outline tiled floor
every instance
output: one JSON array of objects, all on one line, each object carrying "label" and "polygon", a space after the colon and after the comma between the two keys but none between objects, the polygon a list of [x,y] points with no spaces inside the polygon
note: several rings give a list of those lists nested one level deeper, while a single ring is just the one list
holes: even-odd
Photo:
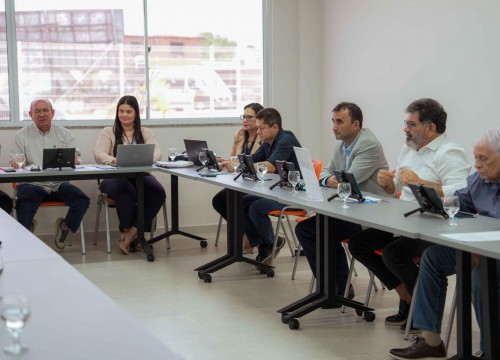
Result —
[{"label": "tiled floor", "polygon": [[[209,247],[202,249],[196,241],[177,236],[172,238],[172,250],[166,251],[165,241],[155,244],[155,262],[147,263],[142,252],[125,256],[120,254],[115,246],[111,255],[106,254],[103,240],[96,248],[87,239],[87,255],[82,258],[78,237],[74,237],[74,245],[66,249],[62,254],[78,270],[136,318],[168,347],[189,359],[388,359],[389,348],[408,346],[398,328],[384,326],[384,317],[395,313],[398,300],[394,291],[382,290],[372,294],[370,305],[376,309],[376,321],[369,323],[360,319],[351,308],[343,314],[340,309],[318,310],[300,319],[300,330],[292,331],[284,324],[276,310],[307,294],[311,275],[305,258],[301,258],[297,278],[293,282],[290,277],[293,260],[288,249],[284,248],[275,262],[276,274],[275,278],[266,278],[248,264],[236,264],[214,274],[212,283],[206,284],[199,280],[193,269],[225,254],[225,240],[217,248],[213,247],[215,232],[197,234],[208,238]],[[356,300],[363,301],[368,281],[366,269],[357,265],[359,276],[352,281],[356,294]],[[478,349],[478,332],[475,328],[473,349]],[[453,335],[449,355],[455,352],[456,342]]]}]

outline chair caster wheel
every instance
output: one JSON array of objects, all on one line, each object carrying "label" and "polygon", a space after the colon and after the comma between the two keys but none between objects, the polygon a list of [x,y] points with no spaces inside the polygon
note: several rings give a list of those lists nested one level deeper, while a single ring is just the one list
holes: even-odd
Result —
[{"label": "chair caster wheel", "polygon": [[297,319],[291,318],[293,319],[289,319],[289,323],[288,323],[290,331],[291,330],[295,330],[299,329],[300,325],[299,321]]},{"label": "chair caster wheel", "polygon": [[207,241],[203,240],[199,242],[201,243],[200,244],[201,248],[206,248],[208,245]]},{"label": "chair caster wheel", "polygon": [[201,272],[199,272],[197,273],[200,280],[204,279],[203,278],[203,275],[205,275]]},{"label": "chair caster wheel", "polygon": [[147,261],[149,262],[153,262],[155,258],[153,254],[148,254],[147,257]]},{"label": "chair caster wheel", "polygon": [[281,315],[281,320],[283,324],[289,324],[289,319],[285,319],[285,316],[288,314],[284,313]]},{"label": "chair caster wheel", "polygon": [[364,317],[363,317],[365,321],[370,322],[374,321],[376,317],[375,313],[374,313],[370,311],[364,313]]},{"label": "chair caster wheel", "polygon": [[273,269],[269,269],[266,271],[266,275],[269,279],[270,278],[274,277],[275,273]]},{"label": "chair caster wheel", "polygon": [[212,278],[210,274],[205,274],[204,273],[203,278],[204,283],[210,283],[212,282]]}]

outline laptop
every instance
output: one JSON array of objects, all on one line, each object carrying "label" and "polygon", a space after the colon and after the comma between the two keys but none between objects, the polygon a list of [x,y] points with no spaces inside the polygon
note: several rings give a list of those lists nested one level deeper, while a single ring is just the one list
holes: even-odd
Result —
[{"label": "laptop", "polygon": [[141,144],[123,145],[121,144],[117,146],[116,165],[118,167],[125,167],[148,166],[153,166],[155,144]]},{"label": "laptop", "polygon": [[189,161],[193,162],[193,164],[197,166],[201,166],[202,164],[200,160],[199,159],[199,152],[203,149],[208,149],[208,146],[206,141],[202,140],[194,140],[184,139],[184,142],[188,159]]}]

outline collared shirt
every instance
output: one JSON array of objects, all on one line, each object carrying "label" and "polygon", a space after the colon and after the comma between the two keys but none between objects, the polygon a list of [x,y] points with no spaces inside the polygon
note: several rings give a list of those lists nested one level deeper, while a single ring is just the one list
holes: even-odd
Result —
[{"label": "collared shirt", "polygon": [[[11,151],[12,159],[18,153],[24,153],[26,158],[26,166],[34,165],[43,166],[43,149],[48,148],[76,148],[75,140],[70,131],[56,124],[52,123],[50,129],[45,133],[39,130],[33,122],[20,130],[16,133],[13,147]],[[38,182],[32,183],[43,187],[48,193],[56,191],[62,182],[50,181],[48,182]]]},{"label": "collared shirt", "polygon": [[[451,196],[458,190],[466,187],[467,183],[466,180],[471,168],[467,161],[464,149],[459,145],[449,140],[446,134],[439,136],[427,145],[416,151],[405,144],[398,158],[398,169],[406,168],[412,170],[422,179],[440,185],[445,196]],[[410,201],[416,201],[409,187],[403,186],[400,199]],[[401,187],[395,177],[396,192],[400,191]]]},{"label": "collared shirt", "polygon": [[457,194],[460,200],[460,210],[468,212],[496,218],[500,218],[500,183],[494,183],[481,179],[478,173],[476,172],[467,178],[467,187],[458,191]]},{"label": "collared shirt", "polygon": [[271,144],[264,142],[260,145],[259,149],[252,155],[252,161],[256,163],[257,162],[268,161],[276,167],[276,160],[282,160],[294,163],[295,169],[299,169],[298,162],[293,148],[294,146],[301,147],[299,142],[291,131],[280,129],[275,138]]}]

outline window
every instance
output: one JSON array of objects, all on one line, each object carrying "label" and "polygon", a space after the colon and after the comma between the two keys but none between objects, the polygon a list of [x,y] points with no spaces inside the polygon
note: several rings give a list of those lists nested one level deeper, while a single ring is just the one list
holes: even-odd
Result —
[{"label": "window", "polygon": [[[82,124],[114,119],[117,100],[125,94],[135,95],[140,102],[142,118],[162,123],[181,123],[189,119],[234,118],[239,114],[243,106],[250,102],[263,102],[262,0],[182,0],[105,0],[90,2],[81,0],[63,1],[55,0],[42,2],[31,0],[15,0],[15,44],[8,44],[9,32],[14,30],[7,26],[5,8],[1,2],[0,33],[0,119],[12,123],[9,107],[9,74],[18,88],[19,117],[21,121],[29,120],[28,111],[29,105],[34,98],[45,97],[51,99],[57,114],[55,119],[78,121]],[[7,60],[8,45],[17,47],[9,63]],[[9,64],[14,64],[18,71],[8,73]],[[144,27],[144,15],[148,17],[148,29]]]}]

